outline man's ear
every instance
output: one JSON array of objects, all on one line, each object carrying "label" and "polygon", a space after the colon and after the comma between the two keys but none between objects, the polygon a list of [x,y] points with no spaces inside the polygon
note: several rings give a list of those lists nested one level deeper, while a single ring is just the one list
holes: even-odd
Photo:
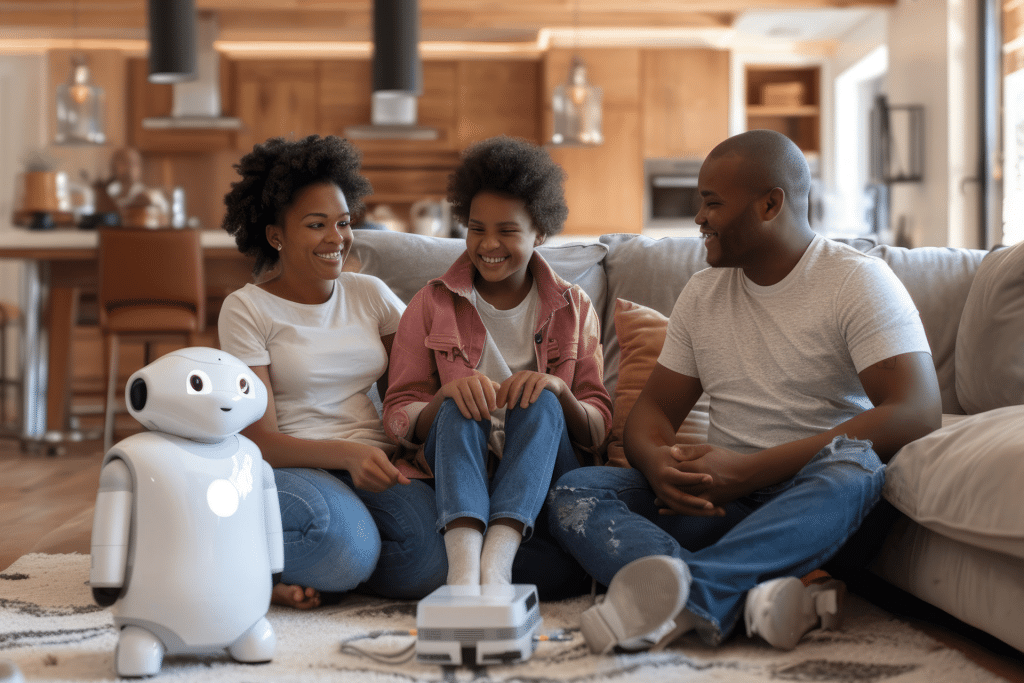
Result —
[{"label": "man's ear", "polygon": [[781,211],[785,202],[785,193],[783,189],[779,187],[775,187],[766,194],[764,198],[763,219],[767,221],[773,220]]}]

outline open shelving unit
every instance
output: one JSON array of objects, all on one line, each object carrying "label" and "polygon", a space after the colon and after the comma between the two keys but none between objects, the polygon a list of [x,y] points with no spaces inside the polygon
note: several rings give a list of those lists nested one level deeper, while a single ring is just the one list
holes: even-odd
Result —
[{"label": "open shelving unit", "polygon": [[778,66],[758,64],[748,64],[745,69],[746,84],[745,93],[746,129],[768,129],[780,132],[788,136],[806,153],[819,153],[821,149],[821,127],[820,66]]}]

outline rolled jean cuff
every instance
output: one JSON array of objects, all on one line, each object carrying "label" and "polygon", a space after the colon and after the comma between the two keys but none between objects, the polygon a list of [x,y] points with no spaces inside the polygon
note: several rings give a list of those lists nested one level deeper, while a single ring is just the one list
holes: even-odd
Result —
[{"label": "rolled jean cuff", "polygon": [[480,521],[483,526],[485,532],[489,522],[482,516],[473,512],[455,512],[443,517],[439,517],[436,525],[438,533],[443,533],[447,525],[456,520],[466,518],[474,519]]},{"label": "rolled jean cuff", "polygon": [[527,541],[532,537],[535,519],[528,519],[519,514],[515,513],[492,512],[490,518],[491,525],[496,521],[502,519],[508,519],[519,522],[523,525],[522,537],[523,542]]}]

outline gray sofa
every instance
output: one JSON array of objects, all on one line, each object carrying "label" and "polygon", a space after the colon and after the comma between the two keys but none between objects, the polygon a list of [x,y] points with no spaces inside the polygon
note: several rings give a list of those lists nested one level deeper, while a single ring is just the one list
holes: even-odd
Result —
[{"label": "gray sofa", "polygon": [[[941,388],[944,416],[942,429],[905,447],[890,462],[884,496],[899,512],[895,525],[888,526],[869,571],[890,583],[1019,649],[1024,651],[1024,562],[1024,389],[1024,244],[991,252],[948,248],[907,249],[876,245],[869,240],[849,240],[850,245],[884,260],[905,284],[919,310],[930,343]],[[643,345],[660,344],[657,331],[689,276],[706,266],[700,238],[665,238],[658,240],[631,234],[611,234],[594,241],[540,247],[540,251],[562,277],[582,286],[602,315],[606,384],[615,399],[617,424],[624,418],[627,379],[636,391],[636,360],[644,355]],[[431,278],[442,274],[464,248],[464,241],[383,231],[358,231],[349,268],[379,276],[406,303]],[[699,441],[707,432],[700,402],[679,437]],[[628,349],[621,349],[616,327],[616,311],[625,341],[626,309],[643,313],[645,323],[631,328]],[[623,389],[616,395],[622,369]],[[646,348],[648,362],[657,354]]]}]

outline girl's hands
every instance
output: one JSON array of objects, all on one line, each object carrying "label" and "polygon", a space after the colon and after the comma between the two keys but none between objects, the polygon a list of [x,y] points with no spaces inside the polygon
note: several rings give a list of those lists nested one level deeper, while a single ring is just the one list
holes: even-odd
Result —
[{"label": "girl's hands", "polygon": [[397,483],[406,485],[411,482],[390,461],[387,455],[379,448],[372,446],[350,442],[349,447],[354,451],[346,468],[352,478],[354,487],[371,492],[382,492]]},{"label": "girl's hands", "polygon": [[560,399],[569,391],[568,385],[561,379],[552,375],[533,371],[521,371],[514,374],[503,382],[498,389],[496,400],[497,406],[504,406],[510,409],[514,408],[518,401],[519,407],[526,408],[537,400],[544,389],[548,389]]},{"label": "girl's hands", "polygon": [[481,373],[476,372],[472,375],[454,380],[442,386],[438,393],[442,397],[451,398],[455,401],[461,413],[465,418],[479,421],[487,418],[498,406],[496,396],[500,386]]}]

